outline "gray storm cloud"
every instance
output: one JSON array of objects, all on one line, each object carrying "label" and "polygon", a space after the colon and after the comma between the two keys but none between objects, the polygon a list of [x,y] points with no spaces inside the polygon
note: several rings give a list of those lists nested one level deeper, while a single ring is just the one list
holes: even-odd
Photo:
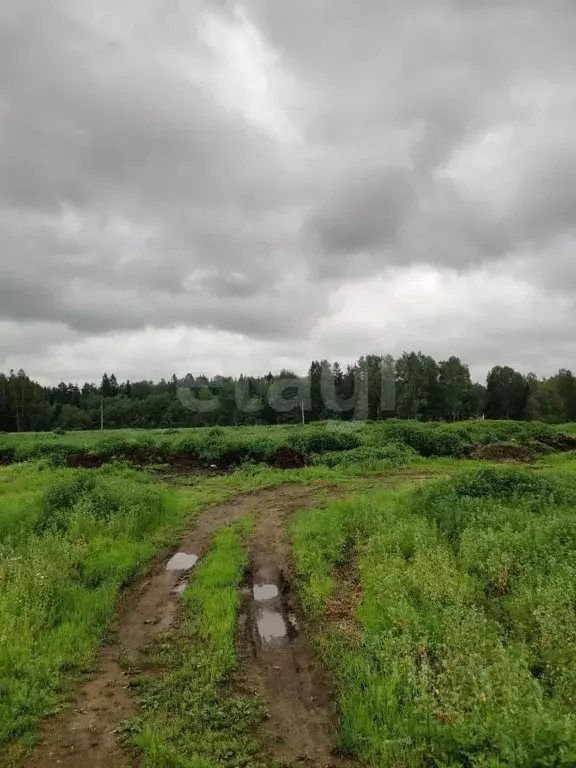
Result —
[{"label": "gray storm cloud", "polygon": [[[537,287],[541,307],[562,297],[563,312],[556,329],[535,316],[526,366],[548,353],[551,333],[557,339],[558,355],[574,354],[569,324],[574,321],[576,190],[576,10],[570,2],[522,3],[406,2],[287,3],[147,2],[119,8],[109,0],[78,4],[68,0],[4,0],[0,18],[0,321],[29,327],[30,332],[1,340],[6,361],[36,347],[33,328],[53,325],[55,339],[65,342],[70,332],[87,338],[117,331],[143,332],[175,325],[234,332],[281,345],[312,338],[316,326],[334,310],[329,301],[345,285],[421,265],[464,273],[479,269],[508,274]],[[502,319],[483,309],[478,326],[488,342],[454,349],[472,363],[503,360],[522,330],[497,331]],[[432,347],[442,328],[406,330],[401,340],[406,346]],[[378,332],[353,342],[359,355]],[[514,349],[513,360],[522,365],[522,353]]]}]

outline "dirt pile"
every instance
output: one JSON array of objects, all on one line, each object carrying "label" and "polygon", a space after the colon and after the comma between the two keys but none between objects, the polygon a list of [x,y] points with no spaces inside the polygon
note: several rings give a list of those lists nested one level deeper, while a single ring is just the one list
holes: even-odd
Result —
[{"label": "dirt pile", "polygon": [[538,435],[533,439],[527,442],[509,441],[476,445],[472,446],[467,454],[470,458],[494,461],[519,461],[528,462],[533,461],[544,455],[556,452],[564,452],[576,450],[576,439],[568,435],[559,434],[557,435]]},{"label": "dirt pile", "polygon": [[576,438],[563,434],[559,434],[557,435],[545,435],[539,436],[535,439],[543,445],[547,446],[555,451],[564,452],[576,450]]},{"label": "dirt pile", "polygon": [[538,443],[527,443],[503,442],[474,446],[471,451],[469,458],[492,461],[521,461],[525,462],[534,461],[544,454],[551,452],[547,447]]}]

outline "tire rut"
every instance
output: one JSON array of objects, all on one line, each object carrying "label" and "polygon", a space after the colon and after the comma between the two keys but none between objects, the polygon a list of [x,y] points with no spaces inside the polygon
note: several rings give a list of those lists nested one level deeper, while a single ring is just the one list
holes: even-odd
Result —
[{"label": "tire rut", "polygon": [[337,722],[331,706],[331,688],[317,661],[313,647],[302,630],[304,622],[298,599],[291,587],[292,576],[291,553],[287,525],[288,516],[300,508],[318,506],[315,499],[309,491],[283,499],[276,496],[257,518],[256,527],[250,543],[250,568],[243,590],[242,610],[239,617],[240,686],[244,693],[256,694],[266,701],[270,715],[262,730],[265,757],[291,765],[312,765],[318,768],[339,767],[351,764],[332,753],[337,731]]}]

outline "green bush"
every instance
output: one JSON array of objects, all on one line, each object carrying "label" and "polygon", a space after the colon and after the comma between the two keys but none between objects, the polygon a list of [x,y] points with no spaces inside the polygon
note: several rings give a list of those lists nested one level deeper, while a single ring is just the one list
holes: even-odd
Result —
[{"label": "green bush", "polygon": [[407,466],[409,462],[417,456],[416,452],[405,444],[392,442],[381,446],[366,446],[340,451],[333,451],[313,456],[313,463],[332,468],[353,468],[368,471],[375,471],[379,469],[398,468]]},{"label": "green bush", "polygon": [[305,455],[329,452],[344,451],[356,448],[361,445],[361,438],[356,434],[351,432],[318,428],[314,429],[307,428],[302,428],[289,434],[285,444]]},{"label": "green bush", "polygon": [[389,421],[376,426],[373,432],[373,440],[380,443],[393,441],[403,443],[412,448],[421,455],[426,457],[435,456],[462,456],[466,445],[466,439],[456,430],[451,425],[427,424],[411,421]]},{"label": "green bush", "polygon": [[95,483],[95,476],[82,472],[73,472],[66,478],[55,482],[47,487],[44,496],[41,514],[38,519],[35,529],[37,533],[42,533],[51,528],[59,530],[65,530],[67,525],[67,518],[74,507],[83,497],[94,491]]}]

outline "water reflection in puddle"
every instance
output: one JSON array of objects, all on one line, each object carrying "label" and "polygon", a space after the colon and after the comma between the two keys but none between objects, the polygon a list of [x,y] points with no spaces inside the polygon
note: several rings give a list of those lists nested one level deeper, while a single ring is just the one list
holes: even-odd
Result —
[{"label": "water reflection in puddle", "polygon": [[278,588],[275,584],[270,584],[256,585],[256,583],[253,587],[253,595],[255,600],[260,602],[273,599],[277,597],[279,593]]},{"label": "water reflection in puddle", "polygon": [[187,587],[187,583],[188,582],[184,581],[179,584],[173,590],[175,594],[182,595]]},{"label": "water reflection in puddle", "polygon": [[270,642],[285,638],[287,634],[287,629],[283,618],[278,611],[262,610],[257,619],[257,629],[262,642]]},{"label": "water reflection in puddle", "polygon": [[196,563],[198,559],[197,555],[182,552],[178,552],[170,559],[166,565],[166,571],[186,571],[191,569]]}]

